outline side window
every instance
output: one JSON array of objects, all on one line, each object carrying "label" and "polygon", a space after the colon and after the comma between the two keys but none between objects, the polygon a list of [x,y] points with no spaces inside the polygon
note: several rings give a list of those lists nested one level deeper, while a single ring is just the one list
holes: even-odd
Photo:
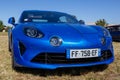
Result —
[{"label": "side window", "polygon": [[65,16],[61,16],[59,19],[59,22],[67,22],[67,20]]},{"label": "side window", "polygon": [[120,25],[118,28],[118,31],[120,31]]},{"label": "side window", "polygon": [[116,27],[112,27],[112,31],[118,31],[118,28]]},{"label": "side window", "polygon": [[75,22],[72,18],[65,16],[61,16],[60,18],[59,16],[59,21],[58,22],[70,23],[74,23]]}]

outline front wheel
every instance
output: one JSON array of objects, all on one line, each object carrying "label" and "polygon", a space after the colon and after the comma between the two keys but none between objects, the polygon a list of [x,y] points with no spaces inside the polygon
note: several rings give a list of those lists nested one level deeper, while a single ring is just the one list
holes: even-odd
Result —
[{"label": "front wheel", "polygon": [[16,67],[15,61],[14,52],[12,48],[11,53],[12,51],[11,59],[12,69],[17,71],[18,69],[19,71],[19,67],[17,65]]},{"label": "front wheel", "polygon": [[11,59],[12,67],[13,70],[18,70],[18,67],[15,66],[14,55],[12,53],[12,61]]},{"label": "front wheel", "polygon": [[10,53],[11,52],[10,43],[9,41],[8,45],[8,49]]}]

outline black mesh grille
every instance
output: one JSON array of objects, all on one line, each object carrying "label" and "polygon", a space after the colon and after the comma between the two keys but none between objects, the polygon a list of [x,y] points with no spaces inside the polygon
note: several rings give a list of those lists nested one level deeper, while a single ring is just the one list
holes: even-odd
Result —
[{"label": "black mesh grille", "polygon": [[88,58],[74,59],[66,59],[66,53],[42,53],[38,55],[31,60],[31,62],[42,63],[55,64],[66,64],[79,63],[84,63],[82,64],[87,63],[94,62],[103,61],[109,59],[111,56],[112,58],[112,55],[110,51],[109,50],[107,51],[102,51],[102,53],[101,57]]}]

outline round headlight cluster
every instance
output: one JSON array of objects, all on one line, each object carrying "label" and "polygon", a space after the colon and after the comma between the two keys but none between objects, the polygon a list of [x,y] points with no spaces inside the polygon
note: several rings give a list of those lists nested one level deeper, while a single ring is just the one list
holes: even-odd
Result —
[{"label": "round headlight cluster", "polygon": [[109,37],[110,37],[110,34],[108,30],[103,30],[103,32],[104,36]]},{"label": "round headlight cluster", "polygon": [[108,36],[108,35],[107,31],[104,30],[103,32],[104,36]]},{"label": "round headlight cluster", "polygon": [[50,40],[50,44],[53,46],[60,46],[62,43],[62,39],[61,39],[58,37],[52,37]]},{"label": "round headlight cluster", "polygon": [[25,35],[26,35],[30,37],[36,38],[40,38],[44,36],[43,35],[41,32],[34,28],[32,28],[28,27],[30,28],[26,28],[24,29]]}]

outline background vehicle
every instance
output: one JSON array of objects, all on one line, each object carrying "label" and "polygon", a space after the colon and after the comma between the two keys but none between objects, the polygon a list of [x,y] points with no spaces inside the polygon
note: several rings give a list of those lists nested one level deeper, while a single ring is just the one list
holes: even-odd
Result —
[{"label": "background vehicle", "polygon": [[120,25],[111,25],[113,26],[108,26],[107,28],[109,31],[111,35],[113,40],[116,41],[120,41]]}]

